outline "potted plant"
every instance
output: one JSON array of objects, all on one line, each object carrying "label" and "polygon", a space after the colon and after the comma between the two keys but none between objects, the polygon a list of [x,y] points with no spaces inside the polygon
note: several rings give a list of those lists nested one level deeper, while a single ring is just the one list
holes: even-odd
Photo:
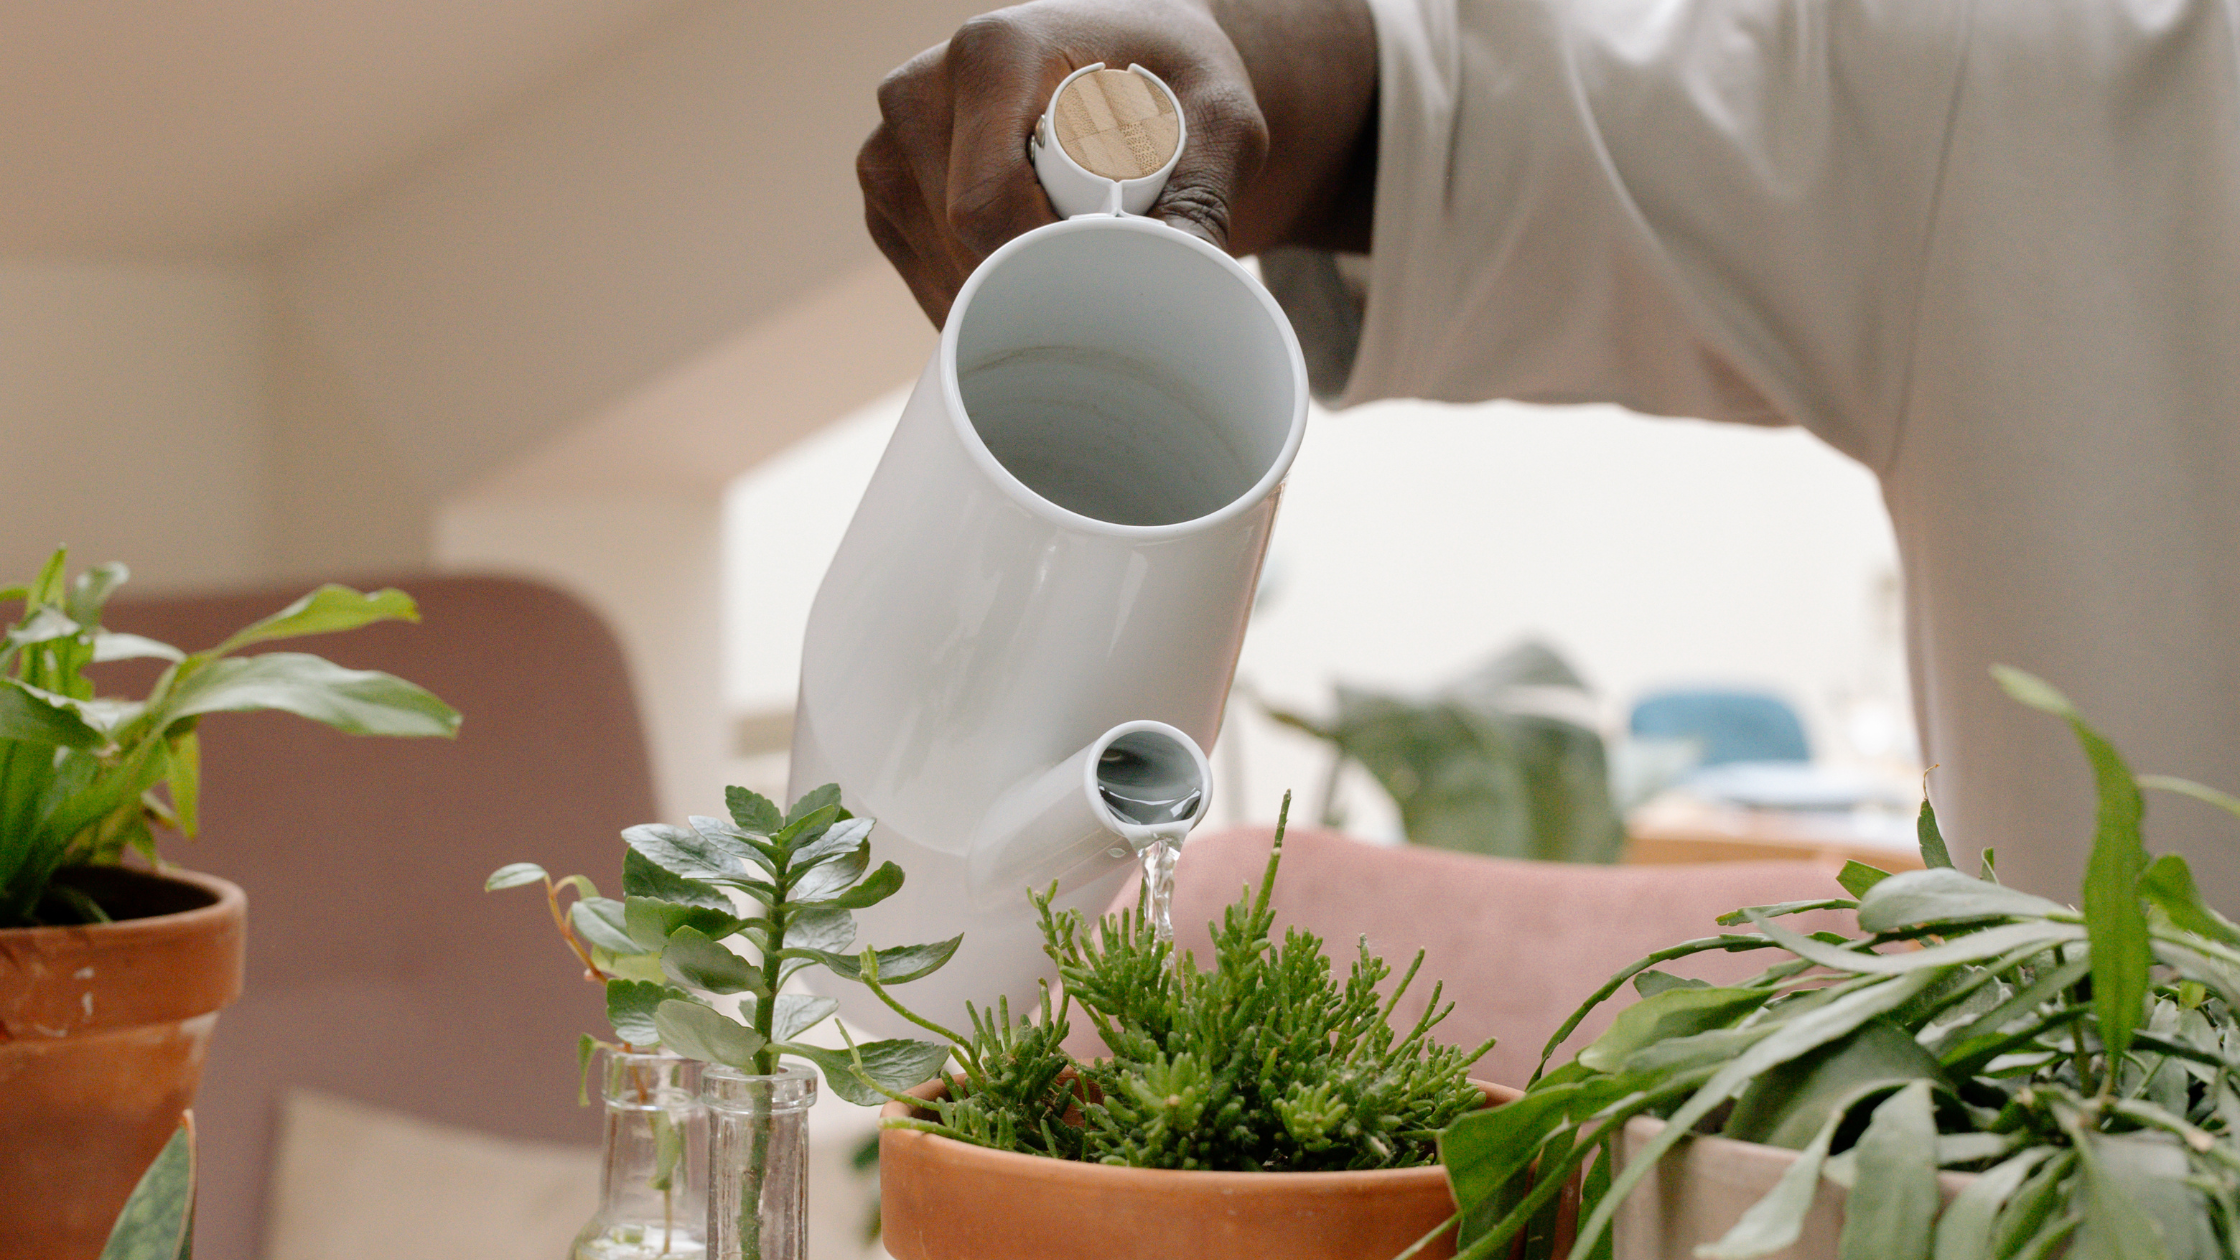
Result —
[{"label": "potted plant", "polygon": [[[0,592],[0,602],[21,601],[22,613],[0,642],[0,1082],[0,1254],[88,1260],[99,1254],[116,1214],[192,1099],[217,1011],[239,994],[245,896],[227,881],[161,867],[154,845],[159,829],[194,834],[198,815],[199,722],[212,713],[258,709],[286,710],[356,734],[450,736],[459,716],[434,696],[390,675],[349,669],[294,651],[235,655],[263,642],[417,616],[409,597],[326,585],[208,650],[189,654],[148,639],[103,630],[102,609],[127,575],[122,565],[102,565],[69,579],[59,550],[32,582]],[[98,696],[87,670],[100,663],[137,657],[167,663],[144,700]]]},{"label": "potted plant", "polygon": [[[1575,1256],[1612,1256],[1624,1259],[1685,1255],[1731,1260],[1774,1254],[1903,1260],[2060,1256],[2181,1260],[2240,1254],[2240,928],[2202,903],[2182,857],[2149,857],[2142,840],[2143,785],[2181,790],[2240,814],[2240,801],[2180,780],[2134,777],[2116,750],[2054,689],[2025,673],[1997,671],[2010,695],[2069,721],[2093,766],[2101,802],[2080,910],[1998,885],[1988,852],[1979,878],[1954,870],[1929,805],[1920,814],[1924,870],[1891,876],[1853,862],[1840,876],[1847,897],[1740,910],[1720,923],[1755,928],[1693,940],[1652,955],[1614,977],[1549,1041],[1550,1054],[1588,1011],[1630,980],[1644,996],[1569,1064],[1539,1073],[1518,1101],[1453,1123],[1440,1141],[1464,1220],[1464,1257],[1505,1255],[1521,1234],[1527,1257],[1561,1254],[1565,1187],[1578,1186]],[[1771,965],[1741,984],[1714,987],[1661,972],[1662,964],[1707,950],[1765,951]],[[1855,910],[1862,936],[1794,932],[1781,921],[1802,910]]]},{"label": "potted plant", "polygon": [[[1270,900],[1282,852],[1283,819],[1257,892],[1248,888],[1215,930],[1211,968],[1175,951],[1144,912],[1106,917],[1091,932],[1078,912],[1053,913],[1049,894],[1036,895],[1046,949],[1063,983],[1063,997],[1015,1020],[1006,1004],[973,1013],[970,1034],[954,1033],[892,1006],[950,1042],[962,1071],[896,1099],[883,1111],[880,1168],[884,1243],[901,1260],[983,1260],[1200,1255],[1295,1258],[1389,1256],[1416,1242],[1441,1255],[1453,1207],[1431,1141],[1438,1129],[1485,1102],[1491,1090],[1467,1080],[1467,1068],[1491,1046],[1441,1047],[1428,1037],[1447,1012],[1435,994],[1422,1020],[1398,1033],[1386,1021],[1423,960],[1420,954],[1388,996],[1377,991],[1391,973],[1365,942],[1342,983],[1313,935],[1296,929],[1273,941]],[[1083,1062],[1063,1048],[1077,1006],[1102,1039],[1110,1056]],[[881,977],[865,979],[885,999]]]},{"label": "potted plant", "polygon": [[[871,820],[854,818],[839,805],[840,789],[829,784],[804,795],[787,811],[743,787],[727,789],[728,818],[692,817],[686,827],[649,823],[624,831],[623,899],[602,898],[588,880],[571,876],[578,898],[561,912],[557,885],[527,863],[502,868],[490,878],[492,888],[545,880],[552,912],[593,978],[605,983],[608,1019],[626,1048],[698,1061],[709,1132],[705,1252],[722,1260],[796,1260],[805,1253],[806,1113],[815,1098],[817,1076],[798,1060],[816,1064],[835,1093],[864,1106],[933,1077],[949,1054],[947,1045],[903,1039],[880,1040],[837,1050],[799,1040],[837,1009],[832,998],[782,990],[802,969],[822,968],[845,982],[876,975],[897,984],[929,974],[949,960],[959,941],[855,951],[854,911],[877,904],[902,887],[903,873],[892,861],[870,867]],[[736,998],[736,1018],[711,998]],[[584,1255],[663,1254],[593,1249]],[[587,1058],[595,1044],[587,1036],[579,1050]]]}]

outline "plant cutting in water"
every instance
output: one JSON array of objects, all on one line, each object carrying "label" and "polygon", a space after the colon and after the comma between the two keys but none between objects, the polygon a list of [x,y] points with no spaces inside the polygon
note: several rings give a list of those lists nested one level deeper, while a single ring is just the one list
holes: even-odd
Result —
[{"label": "plant cutting in water", "polygon": [[[1465,1049],[1435,1044],[1427,1035],[1446,1015],[1437,986],[1422,1018],[1400,1035],[1386,1022],[1422,963],[1421,952],[1387,997],[1377,991],[1391,971],[1363,942],[1345,983],[1337,982],[1317,936],[1295,928],[1275,942],[1270,904],[1289,806],[1288,796],[1259,889],[1246,889],[1213,933],[1213,968],[1205,970],[1159,935],[1143,910],[1104,917],[1092,931],[1079,911],[1052,911],[1053,891],[1034,895],[1046,946],[1063,982],[1063,998],[1053,1002],[1046,987],[1039,1012],[1014,1018],[1006,1002],[970,1012],[972,1034],[953,1033],[907,1011],[884,991],[885,971],[865,980],[891,1007],[950,1041],[962,1070],[944,1098],[906,1100],[934,1115],[881,1122],[1012,1152],[1143,1168],[1278,1172],[1394,1168],[1432,1163],[1436,1130],[1484,1101],[1465,1073],[1493,1042]],[[1076,1003],[1112,1052],[1096,1063],[1076,1060],[1062,1046]]]},{"label": "plant cutting in water", "polygon": [[[1559,1190],[1585,1167],[1575,1257],[1608,1257],[1613,1213],[1660,1157],[1692,1133],[1711,1132],[1799,1151],[1785,1176],[1721,1239],[1696,1251],[1704,1260],[1746,1260],[1792,1245],[1823,1175],[1850,1188],[1839,1249],[1845,1260],[1973,1260],[1978,1257],[2188,1260],[2240,1254],[2240,929],[2203,903],[2182,857],[2149,857],[2142,838],[2143,786],[2180,790],[2240,815],[2240,800],[2177,779],[2135,778],[2115,749],[2054,688],[2017,670],[1996,671],[2011,696],[2069,721],[2095,772],[2101,804],[2079,910],[1998,885],[1987,852],[1981,879],[1954,870],[1928,804],[1919,823],[1925,870],[1892,875],[1852,862],[1838,878],[1851,897],[1741,909],[1719,922],[1755,927],[1663,949],[1614,976],[1551,1038],[1537,1077],[1519,1101],[1455,1121],[1440,1142],[1463,1218],[1461,1258],[1503,1257],[1521,1232],[1528,1258],[1553,1255]],[[1742,983],[1715,988],[1654,969],[1677,958],[1714,951],[1770,951],[1778,961]],[[1570,1063],[1548,1072],[1546,1059],[1588,1012],[1630,980],[1644,997]],[[1779,921],[1804,910],[1855,908],[1863,937],[1792,932]],[[1661,1116],[1667,1126],[1620,1170],[1613,1168],[1623,1126],[1634,1116]],[[1979,1174],[1948,1207],[1939,1196],[1938,1169]]]},{"label": "plant cutting in water", "polygon": [[[22,616],[0,641],[0,927],[105,922],[109,915],[66,877],[71,865],[116,865],[130,850],[154,861],[157,827],[194,835],[199,813],[200,748],[197,729],[204,716],[224,711],[282,710],[355,734],[448,737],[456,734],[460,716],[431,693],[386,673],[352,670],[299,651],[233,655],[261,642],[351,629],[385,620],[419,620],[413,600],[398,590],[363,593],[338,585],[325,585],[205,651],[189,653],[144,637],[105,630],[104,606],[128,576],[123,564],[105,564],[66,578],[66,553],[58,549],[32,582],[0,591],[0,602],[21,601]],[[132,658],[169,662],[144,701],[97,696],[87,667]]]},{"label": "plant cutting in water", "polygon": [[[608,1018],[625,1044],[653,1048],[765,1078],[778,1072],[782,1055],[808,1060],[822,1069],[833,1092],[866,1106],[933,1077],[947,1057],[947,1045],[903,1039],[874,1041],[837,1051],[798,1040],[836,1010],[833,998],[781,991],[791,975],[818,966],[851,981],[872,973],[896,984],[930,974],[948,960],[962,937],[934,944],[855,951],[854,911],[875,905],[902,887],[903,873],[892,861],[870,868],[871,820],[855,818],[842,808],[836,784],[808,792],[785,813],[766,798],[738,786],[727,789],[728,818],[692,817],[687,828],[653,823],[626,829],[622,900],[599,897],[586,880],[577,884],[578,899],[561,915],[556,884],[545,881],[556,919],[591,971],[605,980]],[[762,1257],[764,1178],[769,1165],[769,1116],[757,1114],[739,1178],[736,1232],[738,1255]],[[544,878],[543,871],[522,864],[497,873],[519,884]],[[718,1010],[702,994],[739,997],[740,1019]],[[753,901],[744,914],[732,894]],[[728,946],[733,940],[749,948],[745,957]]]}]

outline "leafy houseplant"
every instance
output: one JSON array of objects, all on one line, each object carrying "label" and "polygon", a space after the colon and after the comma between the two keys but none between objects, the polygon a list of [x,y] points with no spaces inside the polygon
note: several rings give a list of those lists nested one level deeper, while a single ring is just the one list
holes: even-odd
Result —
[{"label": "leafy houseplant", "polygon": [[[605,979],[608,1018],[625,1044],[640,1049],[660,1048],[710,1065],[708,1091],[716,1125],[709,1211],[710,1253],[727,1259],[780,1260],[801,1254],[801,1115],[784,1115],[790,1098],[805,1107],[813,1075],[781,1060],[788,1056],[817,1064],[835,1093],[865,1106],[885,1100],[881,1090],[907,1088],[934,1076],[948,1055],[947,1045],[903,1039],[880,1040],[835,1051],[798,1040],[837,1009],[833,998],[781,991],[795,973],[818,966],[850,982],[874,975],[896,984],[932,973],[950,958],[961,937],[935,944],[855,951],[854,911],[875,905],[902,887],[903,873],[892,861],[870,868],[870,821],[841,809],[837,785],[806,793],[788,812],[743,787],[726,790],[730,818],[693,817],[687,827],[648,823],[624,831],[623,899],[602,898],[581,878],[563,926],[591,971]],[[526,865],[500,869],[491,883],[532,882],[544,874]],[[739,997],[740,1019],[721,1012],[703,994]],[[733,1096],[743,1103],[734,1119],[722,1103]],[[547,881],[556,917],[558,891]]]},{"label": "leafy houseplant", "polygon": [[[450,736],[459,716],[427,691],[385,674],[350,670],[300,652],[235,653],[270,641],[417,616],[412,601],[400,592],[321,588],[205,651],[191,653],[103,627],[104,608],[127,574],[122,565],[102,565],[71,578],[58,551],[31,582],[0,592],[0,602],[21,601],[21,614],[0,638],[0,1081],[0,1253],[92,1260],[136,1181],[192,1101],[216,1013],[240,993],[245,897],[227,881],[167,868],[153,872],[124,864],[129,853],[155,862],[158,830],[195,831],[199,810],[200,722],[211,713],[276,708],[364,735]],[[145,699],[99,696],[89,668],[134,657],[165,662],[161,675]]]},{"label": "leafy houseplant", "polygon": [[[1644,996],[1569,1064],[1538,1075],[1520,1101],[1452,1124],[1440,1141],[1462,1214],[1465,1257],[1502,1256],[1521,1232],[1528,1257],[1553,1254],[1558,1193],[1584,1167],[1575,1256],[1609,1256],[1614,1213],[1666,1153],[1694,1132],[1712,1132],[1799,1152],[1777,1184],[1719,1240],[1695,1250],[1709,1260],[1745,1260],[1795,1243],[1823,1175],[1850,1188],[1838,1249],[1844,1260],[2062,1256],[2184,1260],[2240,1253],[2240,930],[2201,901],[2183,858],[2145,851],[2141,784],[2185,791],[2240,814],[2240,801],[2180,780],[2134,777],[2115,749],[2055,690],[2026,673],[1997,671],[2011,696],[2068,720],[2091,762],[2100,791],[2099,823],[2078,910],[1998,885],[1987,854],[1981,879],[1954,870],[1929,805],[1919,827],[1926,870],[1891,876],[1853,862],[1840,877],[1848,898],[1750,908],[1720,920],[1757,931],[1710,936],[1661,951],[1616,975],[1550,1040],[1548,1052],[1629,979]],[[1712,987],[1656,971],[1661,963],[1708,951],[1768,951],[1777,961],[1739,985]],[[1862,937],[1790,931],[1780,919],[1822,907],[1856,910]],[[1664,1119],[1659,1130],[1617,1165],[1627,1123],[1637,1116]],[[1939,1168],[1976,1174],[1946,1207],[1937,1182]]]},{"label": "leafy houseplant", "polygon": [[1398,804],[1406,837],[1415,844],[1507,857],[1606,863],[1616,861],[1624,839],[1603,739],[1580,714],[1589,698],[1584,682],[1563,658],[1542,644],[1526,641],[1429,697],[1407,697],[1339,685],[1334,716],[1326,722],[1265,705],[1272,719],[1331,743],[1334,753],[1321,813],[1324,826],[1339,826],[1334,797],[1339,772],[1347,760],[1358,761]]},{"label": "leafy houseplant", "polygon": [[[1226,1194],[1228,1227],[1354,1229],[1328,1201],[1301,1212],[1307,1200],[1282,1201],[1287,1183],[1300,1193],[1331,1192],[1334,1184],[1373,1222],[1370,1235],[1413,1239],[1446,1212],[1437,1178],[1427,1179],[1430,1219],[1414,1222],[1381,1187],[1435,1161],[1434,1133],[1484,1100],[1466,1070],[1492,1043],[1467,1048],[1437,1045],[1428,1036],[1452,1006],[1441,1007],[1437,990],[1421,1019],[1401,1033],[1386,1022],[1421,965],[1421,953],[1387,996],[1379,996],[1390,971],[1365,942],[1342,983],[1314,934],[1293,929],[1273,937],[1272,892],[1282,854],[1282,822],[1258,889],[1228,907],[1214,932],[1211,968],[1160,939],[1142,910],[1103,918],[1092,931],[1078,911],[1053,912],[1050,893],[1035,895],[1046,950],[1063,983],[1063,996],[1017,1017],[1003,1004],[972,1012],[968,1035],[922,1020],[886,994],[881,976],[865,981],[896,1010],[949,1040],[961,1069],[944,1090],[897,1096],[885,1112],[888,1244],[898,1256],[970,1255],[972,1215],[1003,1214],[986,1234],[1010,1234],[1005,1254],[1037,1254],[1029,1218],[1110,1211],[1115,1221],[1146,1212],[1157,1219],[1139,1246],[1217,1255],[1221,1249],[1184,1204],[1209,1177]],[[944,1139],[1004,1155],[996,1161],[975,1157],[991,1182],[1009,1190],[991,1197],[958,1190],[945,1165],[974,1165],[925,1142]],[[1109,1058],[1078,1060],[1063,1047],[1076,1005],[1109,1047]],[[1360,1235],[1320,1236],[1289,1254],[1369,1254]],[[1110,1174],[1043,1181],[1045,1169],[1060,1162],[1092,1165]],[[1290,1247],[1266,1237],[1241,1244],[1252,1255]],[[1078,1235],[1065,1215],[1047,1226],[1051,1234]],[[1083,1254],[1083,1240],[1044,1254]]]},{"label": "leafy houseplant", "polygon": [[[59,875],[66,867],[116,864],[129,849],[153,859],[155,827],[169,827],[191,836],[196,829],[200,754],[196,729],[203,716],[222,711],[274,709],[292,712],[354,734],[448,737],[456,733],[460,716],[429,692],[387,674],[346,669],[313,655],[273,652],[242,658],[232,654],[258,643],[354,628],[382,620],[418,620],[412,600],[395,589],[365,594],[337,585],[324,586],[208,650],[190,654],[143,637],[106,631],[101,623],[104,606],[128,575],[122,564],[105,564],[65,580],[65,553],[58,550],[31,584],[0,590],[0,602],[22,601],[23,614],[0,643],[0,927],[100,922],[110,917],[93,896]],[[137,701],[98,697],[86,668],[99,662],[153,657],[170,663],[148,697]]]}]

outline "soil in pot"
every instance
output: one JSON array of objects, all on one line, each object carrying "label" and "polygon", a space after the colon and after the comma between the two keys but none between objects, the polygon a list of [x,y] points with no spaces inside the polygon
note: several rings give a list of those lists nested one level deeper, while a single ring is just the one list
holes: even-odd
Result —
[{"label": "soil in pot", "polygon": [[[1397,1255],[1454,1213],[1454,1204],[1441,1165],[1355,1172],[1199,1172],[1116,1167],[993,1150],[918,1131],[891,1128],[880,1134],[880,1175],[884,1245],[899,1260],[1381,1260]],[[1430,1260],[1452,1256],[1452,1232],[1419,1254]],[[1480,1082],[1491,1103],[1515,1099],[1518,1091]],[[930,1082],[911,1093],[929,1098],[946,1084]],[[912,1109],[890,1102],[881,1116],[902,1117]]]},{"label": "soil in pot", "polygon": [[103,906],[118,921],[91,926],[0,929],[0,1256],[96,1260],[119,1209],[192,1102],[218,1012],[241,993],[246,897],[236,885],[213,877],[182,872],[162,875],[105,866],[66,872],[62,877]]}]

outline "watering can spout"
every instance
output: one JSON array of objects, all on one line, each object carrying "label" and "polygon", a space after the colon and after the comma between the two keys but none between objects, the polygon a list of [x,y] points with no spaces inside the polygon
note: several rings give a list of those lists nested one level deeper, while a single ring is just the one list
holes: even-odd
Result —
[{"label": "watering can spout", "polygon": [[1164,722],[1141,720],[1118,724],[1054,766],[1024,779],[991,807],[968,852],[971,898],[975,910],[1000,910],[1015,904],[1022,889],[1045,891],[1053,886],[1061,897],[1098,881],[1160,838],[1176,845],[1205,815],[1211,796],[1211,767],[1204,752],[1188,734]]}]

